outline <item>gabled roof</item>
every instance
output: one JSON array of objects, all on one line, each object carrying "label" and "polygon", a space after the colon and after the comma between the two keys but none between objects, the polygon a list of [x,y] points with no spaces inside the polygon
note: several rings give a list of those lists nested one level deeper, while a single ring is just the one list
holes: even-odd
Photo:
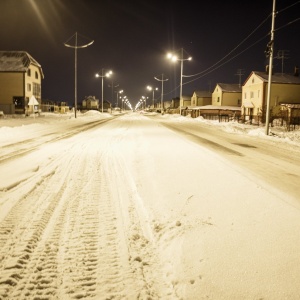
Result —
[{"label": "gabled roof", "polygon": [[0,51],[0,71],[3,72],[26,72],[31,64],[36,66],[40,69],[42,76],[43,77],[44,77],[41,66],[30,54],[25,51]]},{"label": "gabled roof", "polygon": [[242,91],[242,87],[238,84],[233,84],[221,83],[217,83],[217,85],[219,85],[224,92],[229,92],[236,93],[234,92],[241,93]]},{"label": "gabled roof", "polygon": [[[272,73],[271,79],[272,83],[289,84],[300,84],[300,77],[291,74],[279,73],[274,73],[273,75]],[[264,82],[268,82],[268,74],[265,72],[263,72],[253,71],[247,80],[249,79],[252,74],[254,74],[261,78]]]},{"label": "gabled roof", "polygon": [[212,93],[208,91],[198,90],[196,91],[194,91],[194,92],[198,98],[206,97],[210,97],[210,98],[212,97]]}]

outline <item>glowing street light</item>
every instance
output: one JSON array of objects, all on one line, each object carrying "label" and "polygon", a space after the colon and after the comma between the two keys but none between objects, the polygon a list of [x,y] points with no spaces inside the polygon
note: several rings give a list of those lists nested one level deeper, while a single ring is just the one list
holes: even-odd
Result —
[{"label": "glowing street light", "polygon": [[102,71],[100,76],[98,72],[95,76],[98,77],[96,78],[101,77],[102,79],[102,114],[103,112],[103,78],[106,77],[110,77],[112,75],[112,71],[108,71],[105,73],[104,74],[105,70],[106,69],[102,68]]},{"label": "glowing street light", "polygon": [[147,86],[147,88],[150,92],[151,90],[153,94],[152,95],[152,103],[154,109],[154,91],[156,90],[157,92],[158,88],[152,88],[151,86]]},{"label": "glowing street light", "polygon": [[[123,92],[123,90],[119,90],[121,91],[117,91],[117,108],[118,106],[119,94],[122,94]],[[121,98],[121,97],[120,96],[120,98]]]},{"label": "glowing street light", "polygon": [[179,103],[180,109],[180,116],[181,114],[181,108],[183,104],[182,99],[182,87],[183,69],[183,61],[188,61],[192,60],[192,57],[184,58],[183,57],[183,48],[181,48],[181,54],[180,58],[176,57],[178,56],[171,53],[169,53],[167,54],[167,58],[174,62],[179,61],[181,62],[181,68],[180,85],[180,105]]}]

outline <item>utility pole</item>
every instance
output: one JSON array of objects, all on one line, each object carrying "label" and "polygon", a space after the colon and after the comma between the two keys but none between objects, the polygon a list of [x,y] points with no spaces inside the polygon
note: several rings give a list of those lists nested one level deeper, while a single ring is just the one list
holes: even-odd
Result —
[{"label": "utility pole", "polygon": [[275,58],[280,59],[281,59],[281,72],[283,75],[284,71],[283,73],[284,67],[284,60],[289,58],[288,55],[289,55],[289,51],[287,50],[278,50],[277,57]]},{"label": "utility pole", "polygon": [[242,69],[238,69],[237,72],[238,73],[234,75],[240,76],[239,77],[239,87],[241,87],[241,77],[245,74],[243,72],[245,71]]},{"label": "utility pole", "polygon": [[267,55],[269,55],[269,65],[268,84],[267,99],[266,118],[265,134],[268,135],[269,135],[269,130],[270,110],[270,103],[271,89],[272,77],[273,59],[274,39],[275,18],[275,4],[276,0],[273,0],[272,20],[271,31],[271,38],[269,44],[268,42],[267,51]]},{"label": "utility pole", "polygon": [[168,78],[165,78],[164,80],[164,74],[161,74],[161,79],[160,79],[156,77],[154,77],[155,80],[160,81],[162,86],[161,87],[161,114],[163,114],[163,86],[164,82],[168,80]]}]

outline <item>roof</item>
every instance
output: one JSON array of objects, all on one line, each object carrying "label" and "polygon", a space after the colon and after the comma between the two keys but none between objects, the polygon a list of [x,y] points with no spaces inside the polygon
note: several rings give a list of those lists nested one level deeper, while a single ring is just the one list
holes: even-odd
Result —
[{"label": "roof", "polygon": [[219,85],[223,91],[227,92],[231,92],[233,93],[235,92],[240,93],[242,92],[242,88],[241,85],[237,84],[233,84],[221,83],[217,83],[217,85]]},{"label": "roof", "polygon": [[31,64],[36,66],[40,69],[42,76],[43,77],[44,77],[41,66],[30,54],[25,51],[0,51],[0,71],[3,72],[26,72]]},{"label": "roof", "polygon": [[212,93],[208,91],[198,90],[196,91],[194,91],[194,92],[198,98],[201,97],[210,97],[210,98],[212,97]]},{"label": "roof", "polygon": [[[300,77],[291,74],[279,73],[274,73],[273,75],[272,73],[271,79],[272,83],[289,84],[300,84]],[[259,77],[265,82],[268,82],[268,74],[265,72],[261,72],[253,71],[252,73],[257,75]]]},{"label": "roof", "polygon": [[241,111],[241,107],[237,106],[222,106],[210,105],[206,105],[204,106],[200,106],[188,107],[188,109],[195,110],[224,110],[237,111]]}]

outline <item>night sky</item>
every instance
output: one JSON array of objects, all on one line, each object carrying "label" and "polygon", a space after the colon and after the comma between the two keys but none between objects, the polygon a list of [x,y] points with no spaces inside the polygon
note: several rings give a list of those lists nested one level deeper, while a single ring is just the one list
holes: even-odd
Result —
[{"label": "night sky", "polygon": [[[45,77],[42,83],[42,98],[55,101],[67,101],[70,106],[74,104],[74,86],[75,50],[64,46],[65,42],[75,45],[75,33],[78,33],[78,47],[94,40],[92,45],[86,48],[77,50],[78,59],[77,64],[78,76],[77,93],[78,103],[86,96],[93,95],[101,100],[101,78],[96,78],[95,74],[103,69],[111,69],[114,73],[112,77],[104,80],[104,98],[110,102],[114,93],[113,106],[117,103],[116,91],[122,89],[134,107],[142,96],[147,96],[152,100],[152,93],[146,89],[147,84],[161,89],[161,82],[155,81],[154,76],[168,78],[164,85],[164,100],[179,96],[180,70],[180,62],[175,64],[166,59],[166,53],[170,51],[180,53],[180,48],[184,49],[184,58],[192,56],[192,61],[183,61],[183,75],[199,75],[183,78],[183,95],[191,95],[196,90],[213,90],[217,83],[239,83],[240,76],[236,75],[241,72],[241,84],[245,81],[251,71],[263,71],[268,63],[265,51],[270,38],[273,0],[249,1],[178,1],[74,0],[0,0],[0,36],[1,50],[10,50],[27,51],[41,64]],[[274,39],[274,58],[280,53],[284,57],[283,72],[293,73],[295,66],[300,64],[300,1],[290,0],[277,0]],[[282,59],[275,58],[273,71],[282,72]],[[153,94],[159,100],[161,90]]]}]

